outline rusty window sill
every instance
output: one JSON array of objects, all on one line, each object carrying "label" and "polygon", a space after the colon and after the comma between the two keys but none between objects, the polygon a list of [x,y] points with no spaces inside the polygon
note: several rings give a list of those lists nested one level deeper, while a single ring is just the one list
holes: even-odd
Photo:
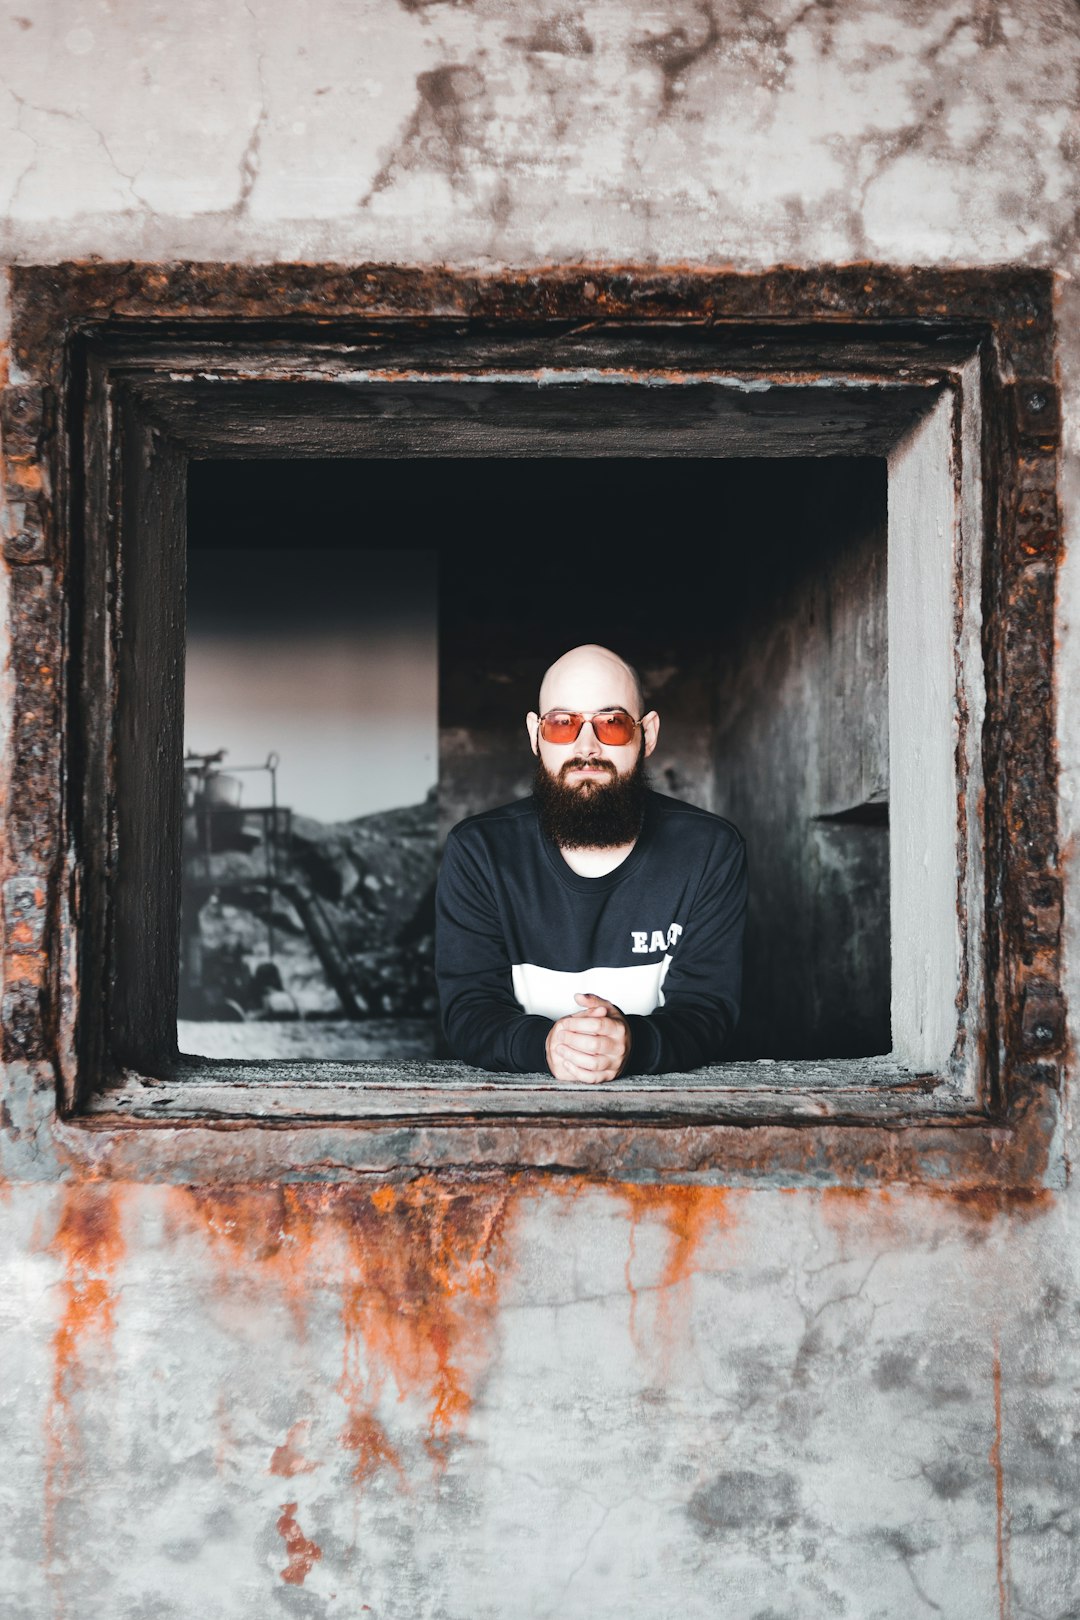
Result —
[{"label": "rusty window sill", "polygon": [[919,1073],[887,1056],[849,1060],[755,1061],[718,1065],[682,1074],[631,1077],[599,1087],[562,1085],[543,1075],[487,1073],[454,1061],[330,1063],[182,1060],[167,1080],[129,1073],[120,1085],[93,1095],[87,1111],[92,1116],[122,1116],[131,1120],[238,1119],[300,1122],[305,1119],[353,1121],[372,1120],[574,1118],[621,1122],[644,1120],[684,1124],[755,1118],[794,1120],[901,1119],[915,1113],[959,1117],[971,1112],[971,1100],[956,1082]]}]

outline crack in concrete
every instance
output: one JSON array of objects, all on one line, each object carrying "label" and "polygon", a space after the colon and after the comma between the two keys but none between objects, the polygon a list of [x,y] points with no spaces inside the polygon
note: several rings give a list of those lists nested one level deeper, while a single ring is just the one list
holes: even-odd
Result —
[{"label": "crack in concrete", "polygon": [[28,111],[42,116],[60,118],[83,126],[89,130],[99,144],[116,176],[125,182],[132,199],[138,208],[151,212],[149,203],[138,191],[135,182],[141,170],[130,173],[121,167],[101,130],[83,112],[36,103],[23,96],[7,83],[3,85],[17,106],[16,129],[34,146],[34,156],[17,178],[8,200],[7,213],[13,211],[23,186],[38,165],[43,142],[22,124],[24,115]]},{"label": "crack in concrete", "polygon": [[579,1561],[569,1573],[563,1585],[561,1598],[567,1597],[573,1582],[584,1567],[594,1542],[601,1532],[617,1506],[622,1506],[622,1503],[608,1505],[604,1510],[599,1521],[594,1527],[587,1538]]},{"label": "crack in concrete", "polygon": [[246,213],[261,167],[261,147],[263,131],[268,118],[267,96],[265,74],[265,50],[262,46],[259,21],[251,4],[246,3],[244,7],[251,19],[255,50],[256,75],[259,89],[259,103],[257,115],[239,160],[239,194],[230,212],[231,217],[238,217]]},{"label": "crack in concrete", "polygon": [[898,1532],[893,1532],[886,1537],[887,1544],[894,1552],[907,1573],[916,1594],[925,1606],[936,1612],[943,1612],[942,1607],[929,1596],[920,1583],[912,1566],[912,1560],[920,1555],[920,1551],[911,1544],[905,1536]]}]

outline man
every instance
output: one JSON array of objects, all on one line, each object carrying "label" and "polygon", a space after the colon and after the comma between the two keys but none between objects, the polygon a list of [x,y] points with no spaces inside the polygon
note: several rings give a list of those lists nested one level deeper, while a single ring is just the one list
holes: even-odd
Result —
[{"label": "man", "polygon": [[683,1071],[717,1059],[738,1018],[746,879],[744,844],[736,829],[719,816],[649,791],[643,760],[656,748],[660,717],[647,711],[635,671],[612,651],[590,644],[566,653],[545,673],[537,710],[526,717],[536,763],[533,797],[464,820],[450,834],[437,886],[436,969],[444,1026],[452,1049],[466,1061],[493,1071],[544,1072],[569,1083],[601,1083],[625,1074]]}]

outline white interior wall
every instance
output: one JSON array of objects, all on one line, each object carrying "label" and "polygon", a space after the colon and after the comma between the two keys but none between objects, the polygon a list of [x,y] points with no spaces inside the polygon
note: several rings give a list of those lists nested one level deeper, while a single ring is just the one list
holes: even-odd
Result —
[{"label": "white interior wall", "polygon": [[921,1072],[939,1072],[947,1065],[956,1041],[960,938],[957,915],[957,671],[953,645],[953,601],[959,514],[952,443],[954,396],[946,389],[931,410],[889,455],[888,534],[889,741],[890,745],[890,883],[892,931],[892,1023],[895,1054]]}]

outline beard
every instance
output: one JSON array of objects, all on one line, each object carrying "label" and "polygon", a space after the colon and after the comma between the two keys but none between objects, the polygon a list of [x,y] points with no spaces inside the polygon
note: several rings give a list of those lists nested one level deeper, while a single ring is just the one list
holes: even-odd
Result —
[{"label": "beard", "polygon": [[[562,765],[557,776],[549,772],[541,759],[537,757],[533,786],[533,793],[542,832],[561,848],[575,849],[592,848],[603,849],[620,847],[636,840],[641,830],[649,784],[644,765],[644,744],[644,740],[634,766],[624,774],[619,774],[610,762],[590,760],[570,759]],[[566,780],[568,773],[586,764],[599,764],[611,772],[607,779],[571,785]]]}]

